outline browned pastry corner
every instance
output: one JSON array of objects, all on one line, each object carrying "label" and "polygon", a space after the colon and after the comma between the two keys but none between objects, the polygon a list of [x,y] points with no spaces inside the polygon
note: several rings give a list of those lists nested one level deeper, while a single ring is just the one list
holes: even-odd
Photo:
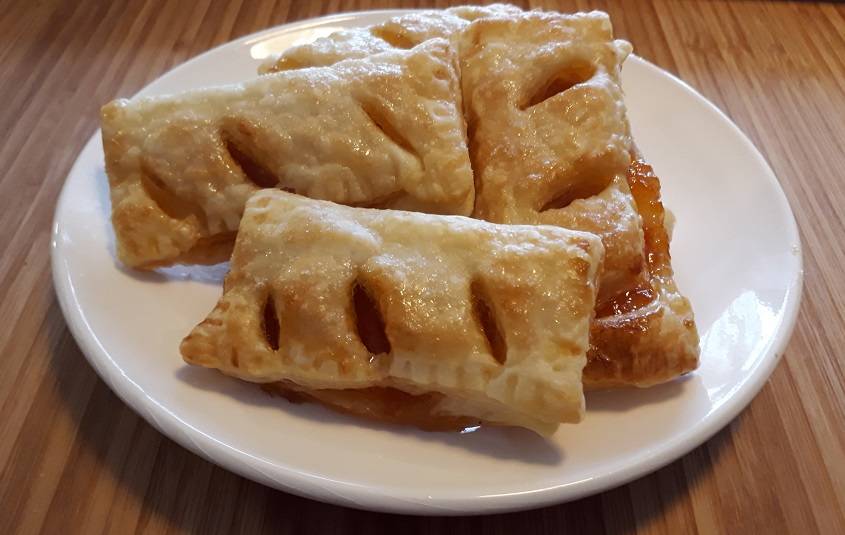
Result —
[{"label": "browned pastry corner", "polygon": [[660,182],[651,167],[640,160],[635,160],[627,171],[627,181],[643,223],[645,266],[643,270],[645,280],[597,303],[596,317],[591,326],[591,345],[584,374],[584,383],[587,388],[626,386],[632,384],[643,387],[667,381],[698,368],[698,336],[690,303],[678,290],[673,277],[669,247],[669,236],[664,223],[664,210],[660,197]]}]

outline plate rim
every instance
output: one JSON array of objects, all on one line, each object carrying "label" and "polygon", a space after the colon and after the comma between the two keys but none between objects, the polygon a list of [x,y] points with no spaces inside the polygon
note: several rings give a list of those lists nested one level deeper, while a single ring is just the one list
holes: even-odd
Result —
[{"label": "plate rim", "polygon": [[[123,374],[88,322],[74,291],[70,271],[64,261],[61,233],[61,216],[66,199],[68,180],[83,163],[82,156],[94,148],[101,134],[100,128],[86,142],[67,174],[56,203],[52,222],[50,251],[53,285],[64,317],[70,331],[86,359],[99,376],[118,397],[158,431],[205,460],[252,480],[296,495],[338,505],[373,511],[435,515],[471,515],[522,510],[566,502],[622,485],[668,465],[708,440],[737,416],[757,395],[779,363],[795,327],[803,291],[804,261],[800,232],[793,212],[780,182],[768,162],[746,134],[720,109],[683,80],[633,53],[629,59],[679,85],[737,134],[747,152],[753,155],[766,179],[776,192],[778,211],[787,216],[787,238],[793,246],[797,264],[785,293],[782,320],[771,339],[765,355],[726,402],[699,421],[697,431],[663,443],[641,460],[587,479],[529,491],[458,498],[444,498],[389,494],[379,487],[328,479],[298,470],[292,466],[255,457],[204,433],[178,417],[144,391],[142,387]],[[421,10],[407,9],[384,9],[345,12],[282,24],[239,37],[211,48],[168,70],[142,87],[139,93],[163,77],[225,47],[257,41],[270,34],[374,16],[393,16]]]}]

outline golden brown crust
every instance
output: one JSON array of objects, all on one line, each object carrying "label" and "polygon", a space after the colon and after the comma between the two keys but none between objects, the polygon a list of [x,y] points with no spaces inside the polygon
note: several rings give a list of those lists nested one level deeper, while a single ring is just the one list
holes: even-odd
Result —
[{"label": "golden brown crust", "polygon": [[374,206],[439,213],[469,214],[473,203],[472,175],[467,153],[454,51],[445,40],[430,40],[411,50],[395,50],[363,59],[345,61],[330,67],[278,73],[234,86],[197,90],[169,97],[114,101],[102,109],[103,139],[112,198],[112,217],[120,260],[131,267],[148,268],[183,261],[224,261],[239,220],[246,199],[261,187],[279,187],[305,195],[360,206]]},{"label": "golden brown crust", "polygon": [[466,218],[393,211],[355,209],[272,190],[262,190],[249,201],[241,226],[223,296],[208,318],[183,341],[181,352],[189,363],[211,367],[244,380],[262,383],[289,381],[308,391],[392,387],[413,395],[440,393],[433,415],[462,416],[550,433],[561,422],[579,421],[582,414],[581,371],[585,358],[603,247],[596,236],[548,226],[503,226]]},{"label": "golden brown crust", "polygon": [[608,246],[601,295],[613,293],[642,265],[641,229],[625,178],[632,148],[617,75],[629,45],[613,40],[608,18],[597,13],[568,16],[534,11],[510,18],[484,19],[472,23],[460,39],[462,81],[476,186],[475,217],[497,222],[548,224],[577,228],[601,235]]},{"label": "golden brown crust", "polygon": [[[627,385],[646,386],[671,379],[698,366],[698,341],[689,304],[676,290],[666,252],[667,271],[658,276],[649,265],[642,207],[633,194],[627,172],[636,150],[630,136],[619,80],[621,64],[631,49],[629,44],[614,39],[608,15],[597,12],[566,16],[553,13],[531,12],[512,17],[483,19],[473,23],[459,36],[460,64],[471,159],[476,180],[476,205],[473,216],[496,222],[558,225],[600,235],[607,251],[598,300],[600,305],[644,288],[654,294],[637,308],[621,313],[600,311],[591,329],[591,349],[584,379],[588,388]],[[661,205],[660,222],[654,225],[664,231]]]}]

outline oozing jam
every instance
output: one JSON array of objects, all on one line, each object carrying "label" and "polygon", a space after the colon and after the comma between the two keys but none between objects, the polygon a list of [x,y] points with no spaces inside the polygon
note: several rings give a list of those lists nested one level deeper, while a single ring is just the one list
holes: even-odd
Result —
[{"label": "oozing jam", "polygon": [[660,183],[651,166],[640,160],[634,160],[628,169],[626,178],[637,208],[642,218],[645,252],[648,280],[624,291],[597,305],[597,318],[627,313],[645,306],[655,299],[656,293],[650,281],[660,277],[668,277],[672,276],[669,249],[669,237],[664,225],[665,212],[660,197]]},{"label": "oozing jam", "polygon": [[652,167],[641,160],[635,160],[628,169],[627,176],[627,181],[638,209],[642,218],[645,243],[646,259],[651,277],[668,277],[672,276],[669,247],[669,237],[664,224],[665,211],[660,196],[660,185],[658,177],[654,173]]},{"label": "oozing jam", "polygon": [[598,305],[596,311],[597,317],[603,317],[624,314],[643,307],[651,302],[655,297],[655,292],[649,283],[644,284],[625,291]]}]

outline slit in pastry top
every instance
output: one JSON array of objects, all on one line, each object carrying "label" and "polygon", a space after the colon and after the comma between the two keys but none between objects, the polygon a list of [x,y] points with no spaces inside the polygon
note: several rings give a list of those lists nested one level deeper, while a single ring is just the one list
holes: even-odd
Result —
[{"label": "slit in pastry top", "polygon": [[[498,424],[523,426],[544,434],[552,433],[560,422],[576,422],[582,417],[584,406],[581,381],[603,252],[600,240],[594,235],[548,226],[499,225],[458,216],[442,216],[402,211],[353,208],[268,189],[255,194],[247,203],[222,297],[210,315],[183,340],[181,352],[187,362],[212,368],[250,382],[288,384],[319,399],[327,397],[319,392],[391,387],[415,396],[433,394],[432,416],[470,418]],[[271,334],[265,326],[282,326]]]},{"label": "slit in pastry top", "polygon": [[448,41],[435,38],[408,50],[391,50],[364,58],[346,60],[327,67],[281,72],[230,86],[195,90],[176,95],[113,101],[102,109],[102,129],[118,256],[128,267],[149,268],[176,263],[216,262],[228,259],[229,250],[219,241],[236,230],[247,198],[260,188],[274,187],[306,196],[357,206],[375,206],[433,213],[468,215],[474,203],[474,188],[465,137],[455,53]]}]

